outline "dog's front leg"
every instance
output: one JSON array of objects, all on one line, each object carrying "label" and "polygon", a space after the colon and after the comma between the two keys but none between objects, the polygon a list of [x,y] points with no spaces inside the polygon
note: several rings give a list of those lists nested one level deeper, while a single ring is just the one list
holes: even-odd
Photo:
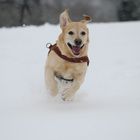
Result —
[{"label": "dog's front leg", "polygon": [[54,73],[52,69],[48,67],[46,67],[46,78],[45,76],[47,87],[48,87],[50,91],[52,96],[56,96],[58,91],[57,90],[57,83],[55,79]]},{"label": "dog's front leg", "polygon": [[76,92],[80,87],[81,83],[80,82],[74,81],[71,86],[72,87],[68,88],[69,89],[65,91],[67,92],[62,93],[62,100],[67,101],[71,101],[73,98]]}]

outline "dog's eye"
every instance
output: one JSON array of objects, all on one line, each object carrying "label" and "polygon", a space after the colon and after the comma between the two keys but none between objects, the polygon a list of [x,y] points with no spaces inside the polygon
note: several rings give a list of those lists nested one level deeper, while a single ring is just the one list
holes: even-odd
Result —
[{"label": "dog's eye", "polygon": [[82,30],[81,35],[85,35],[87,33],[83,31]]},{"label": "dog's eye", "polygon": [[75,33],[71,31],[68,32],[69,35],[73,35]]}]

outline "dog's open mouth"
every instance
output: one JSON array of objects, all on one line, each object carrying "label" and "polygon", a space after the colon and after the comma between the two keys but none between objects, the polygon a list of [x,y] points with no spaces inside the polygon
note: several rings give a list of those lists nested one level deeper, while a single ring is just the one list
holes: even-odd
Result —
[{"label": "dog's open mouth", "polygon": [[71,48],[71,49],[74,55],[79,55],[80,54],[80,50],[84,47],[84,43],[82,46],[74,46],[69,43],[66,44]]}]

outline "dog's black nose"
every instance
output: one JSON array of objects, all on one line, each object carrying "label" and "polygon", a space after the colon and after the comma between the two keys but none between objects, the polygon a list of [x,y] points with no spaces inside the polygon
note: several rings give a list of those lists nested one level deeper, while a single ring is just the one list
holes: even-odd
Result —
[{"label": "dog's black nose", "polygon": [[82,41],[81,39],[75,39],[74,43],[76,44],[74,45],[81,45]]}]

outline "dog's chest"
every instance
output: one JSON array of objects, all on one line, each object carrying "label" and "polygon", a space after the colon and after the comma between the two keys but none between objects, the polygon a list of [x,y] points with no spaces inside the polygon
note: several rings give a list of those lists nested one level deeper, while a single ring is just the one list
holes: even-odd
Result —
[{"label": "dog's chest", "polygon": [[76,64],[62,63],[58,65],[55,70],[56,72],[66,78],[70,79],[74,79],[79,76],[83,74],[84,72],[85,74],[85,69],[86,71],[85,67],[80,64],[78,65]]},{"label": "dog's chest", "polygon": [[87,63],[75,63],[67,62],[67,61],[62,59],[53,52],[51,52],[49,58],[49,64],[48,64],[54,71],[55,72],[56,72],[66,77],[66,78],[77,77],[79,75],[81,75],[85,73],[87,68]]},{"label": "dog's chest", "polygon": [[83,78],[86,72],[87,67],[87,63],[75,63],[67,62],[67,61],[62,59],[59,57],[53,52],[51,52],[49,56],[49,62],[48,64],[52,69],[54,73],[55,78],[56,76],[59,77],[64,77],[61,79],[65,78],[63,79],[74,79],[72,80],[76,82],[76,81]]}]

